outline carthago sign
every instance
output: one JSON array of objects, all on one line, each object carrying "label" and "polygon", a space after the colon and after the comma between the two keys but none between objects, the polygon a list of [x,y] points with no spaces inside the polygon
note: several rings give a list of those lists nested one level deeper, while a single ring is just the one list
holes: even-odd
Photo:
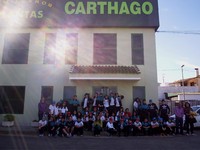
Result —
[{"label": "carthago sign", "polygon": [[[4,21],[0,21],[0,27],[7,27],[10,20],[16,20],[15,24],[11,26],[22,27],[39,27],[43,26],[55,28],[58,27],[147,27],[158,28],[159,24],[158,9],[158,4],[157,0],[0,0],[0,19]],[[21,21],[17,23],[17,19],[21,19]]]}]

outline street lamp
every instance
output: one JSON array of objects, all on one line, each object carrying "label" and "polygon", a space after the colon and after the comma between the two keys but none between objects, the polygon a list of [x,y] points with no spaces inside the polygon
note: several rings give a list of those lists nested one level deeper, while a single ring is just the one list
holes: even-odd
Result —
[{"label": "street lamp", "polygon": [[185,92],[184,85],[184,81],[183,68],[185,65],[183,65],[181,66],[182,76],[182,84],[183,88],[182,86],[183,94],[183,99],[185,102]]}]

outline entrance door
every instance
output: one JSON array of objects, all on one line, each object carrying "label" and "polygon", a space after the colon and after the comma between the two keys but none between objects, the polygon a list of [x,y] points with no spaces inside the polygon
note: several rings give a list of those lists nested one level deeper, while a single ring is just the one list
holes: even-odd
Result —
[{"label": "entrance door", "polygon": [[44,97],[45,98],[47,103],[50,104],[52,103],[53,99],[53,86],[42,86],[41,93],[41,97]]}]

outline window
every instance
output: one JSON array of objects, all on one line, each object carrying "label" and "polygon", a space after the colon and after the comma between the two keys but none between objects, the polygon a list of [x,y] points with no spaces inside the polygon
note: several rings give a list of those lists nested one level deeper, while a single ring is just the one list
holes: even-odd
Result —
[{"label": "window", "polygon": [[145,99],[146,95],[145,94],[145,87],[143,86],[134,86],[133,89],[133,97],[134,99],[138,97],[142,99]]},{"label": "window", "polygon": [[77,60],[78,44],[78,34],[76,33],[70,33],[66,35],[67,44],[66,46],[65,61],[66,64],[77,64]]},{"label": "window", "polygon": [[24,110],[24,106],[25,92],[25,86],[0,86],[0,114],[23,114]]},{"label": "window", "polygon": [[44,64],[55,64],[55,60],[56,44],[56,34],[54,33],[48,33],[47,32],[45,41],[44,56]]},{"label": "window", "polygon": [[115,34],[94,34],[94,58],[93,63],[96,64],[117,64],[117,35]]},{"label": "window", "polygon": [[22,33],[12,34],[10,33],[5,35],[4,46],[2,61],[2,64],[27,64],[28,62],[28,56],[29,46],[30,34],[28,33]]},{"label": "window", "polygon": [[65,86],[64,89],[63,99],[67,99],[67,100],[71,99],[75,94],[76,96],[76,87],[74,86]]},{"label": "window", "polygon": [[41,97],[44,97],[45,98],[47,103],[50,104],[52,103],[53,99],[53,86],[42,86],[41,93]]},{"label": "window", "polygon": [[132,33],[131,38],[132,43],[131,41],[132,46],[131,44],[132,48],[132,64],[137,65],[143,65],[144,63],[144,53],[143,38],[143,34],[133,34]]}]

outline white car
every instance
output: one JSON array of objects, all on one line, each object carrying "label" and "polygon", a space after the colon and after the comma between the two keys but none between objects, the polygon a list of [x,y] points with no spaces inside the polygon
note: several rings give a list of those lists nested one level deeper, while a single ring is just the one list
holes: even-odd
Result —
[{"label": "white car", "polygon": [[[198,122],[194,123],[194,127],[200,127],[200,105],[196,105],[198,106],[193,106],[191,107],[193,111],[194,112],[198,115],[196,116],[195,117],[197,121]],[[175,119],[175,115],[176,114],[169,116]],[[184,117],[184,123],[185,121],[185,115]]]}]

